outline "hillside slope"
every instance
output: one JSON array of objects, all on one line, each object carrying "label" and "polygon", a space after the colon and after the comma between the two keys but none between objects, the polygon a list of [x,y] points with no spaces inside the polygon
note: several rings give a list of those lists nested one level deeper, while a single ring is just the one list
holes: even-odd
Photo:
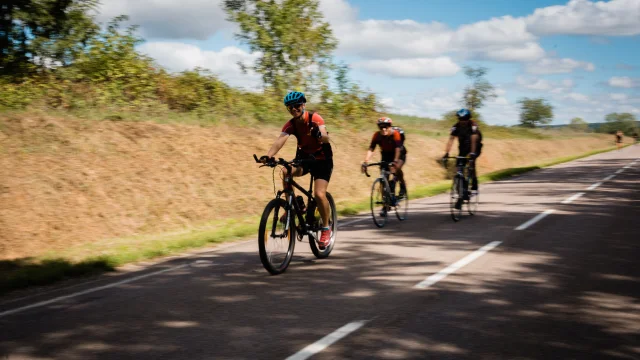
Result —
[{"label": "hillside slope", "polygon": [[[0,214],[0,259],[8,259],[35,255],[97,240],[178,229],[210,221],[259,214],[273,193],[272,172],[266,168],[258,169],[251,154],[264,154],[279,132],[279,127],[233,127],[226,125],[212,127],[144,122],[100,121],[55,117],[39,114],[0,115]],[[608,136],[592,135],[577,139],[537,140],[530,139],[486,140],[479,166],[480,173],[576,154],[612,145]],[[369,195],[371,180],[360,174],[359,166],[373,131],[357,132],[330,128],[336,157],[334,174],[329,188],[339,205],[363,199]],[[409,133],[407,137],[408,161],[405,169],[410,187],[444,179],[444,170],[434,161],[442,155],[446,137],[428,137]],[[295,141],[289,141],[281,156],[293,157]]]}]

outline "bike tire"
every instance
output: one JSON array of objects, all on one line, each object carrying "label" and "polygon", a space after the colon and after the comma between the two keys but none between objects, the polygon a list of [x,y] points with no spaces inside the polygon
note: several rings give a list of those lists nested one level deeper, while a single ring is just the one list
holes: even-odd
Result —
[{"label": "bike tire", "polygon": [[[285,272],[293,256],[295,244],[295,215],[292,209],[286,210],[287,204],[284,199],[278,198],[270,201],[265,208],[261,218],[259,229],[259,252],[261,261],[265,269],[272,275],[277,275]],[[277,245],[277,239],[271,236],[272,232],[276,233],[277,227],[283,225],[279,220],[280,215],[282,215],[282,210],[290,212],[289,219],[288,230],[285,231],[283,226],[281,237],[283,241],[282,246],[287,249],[283,254],[275,258],[273,252],[268,249],[271,247]]]},{"label": "bike tire", "polygon": [[[331,194],[327,192],[326,195],[330,206],[329,223],[332,233],[331,241],[329,245],[324,250],[320,250],[316,242],[313,237],[309,236],[309,241],[311,249],[316,258],[322,259],[323,258],[327,258],[330,254],[334,247],[338,228],[337,223],[337,215],[335,203],[333,198]],[[314,220],[314,226],[319,229],[322,225],[322,220],[317,209],[313,209],[312,214],[316,214],[317,211],[318,215]],[[319,238],[321,231],[316,232],[316,236]],[[316,206],[315,202],[312,206]]]},{"label": "bike tire", "polygon": [[379,228],[381,228],[385,226],[388,216],[388,193],[387,191],[388,187],[382,179],[378,178],[373,182],[370,201],[372,216],[374,224]]},{"label": "bike tire", "polygon": [[[456,222],[460,220],[462,212],[462,206],[463,199],[462,201],[463,189],[463,182],[461,178],[457,176],[455,176],[452,183],[452,187],[450,193],[450,207],[451,215],[452,219]],[[459,209],[456,208],[456,204],[459,204]]]}]

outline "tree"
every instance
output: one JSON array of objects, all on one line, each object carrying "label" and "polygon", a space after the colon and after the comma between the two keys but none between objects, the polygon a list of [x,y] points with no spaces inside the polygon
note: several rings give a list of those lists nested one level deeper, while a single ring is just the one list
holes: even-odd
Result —
[{"label": "tree", "polygon": [[634,133],[638,131],[638,126],[636,118],[633,114],[629,113],[611,113],[605,116],[606,123],[601,127],[600,131],[610,133],[614,133],[619,130],[623,131],[624,134],[630,136]]},{"label": "tree", "polygon": [[572,129],[576,131],[581,131],[585,132],[588,131],[589,127],[588,123],[581,118],[577,117],[571,120],[569,126]]},{"label": "tree", "polygon": [[465,67],[464,70],[466,76],[472,81],[471,85],[465,88],[462,102],[467,109],[476,110],[484,105],[485,101],[496,97],[495,88],[484,78],[489,69],[482,67],[475,68],[469,67]]},{"label": "tree", "polygon": [[[324,21],[322,15],[318,9],[318,0],[225,0],[224,5],[230,20],[238,23],[241,31],[235,35],[239,40],[249,45],[251,51],[261,53],[260,57],[251,68],[261,75],[265,84],[281,95],[288,89],[304,87],[315,66],[322,67],[328,66],[332,52],[337,44],[328,23]],[[240,64],[243,69],[247,68],[246,64]]]},{"label": "tree", "polygon": [[99,30],[90,11],[96,8],[99,0],[4,0],[0,6],[0,75],[9,75],[13,77],[18,77],[33,71],[47,69],[57,65],[66,65],[72,62],[85,45]]},{"label": "tree", "polygon": [[538,124],[548,124],[553,118],[553,107],[549,104],[546,103],[544,99],[540,98],[534,99],[524,98],[518,101],[521,105],[520,124],[525,127],[535,128]]}]

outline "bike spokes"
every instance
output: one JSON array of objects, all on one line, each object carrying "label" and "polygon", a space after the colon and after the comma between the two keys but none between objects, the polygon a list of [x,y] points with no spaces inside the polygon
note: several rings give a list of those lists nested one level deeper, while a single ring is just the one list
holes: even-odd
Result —
[{"label": "bike spokes", "polygon": [[272,274],[278,274],[285,271],[293,255],[293,251],[295,244],[295,221],[293,217],[294,214],[292,210],[287,210],[285,201],[281,199],[274,199],[266,207],[260,223],[259,244],[260,257],[264,267]]}]

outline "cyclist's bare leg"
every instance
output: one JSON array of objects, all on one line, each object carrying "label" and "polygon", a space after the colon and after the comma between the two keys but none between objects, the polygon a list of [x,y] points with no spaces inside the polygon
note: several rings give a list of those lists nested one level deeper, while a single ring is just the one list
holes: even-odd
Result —
[{"label": "cyclist's bare leg", "polygon": [[[292,167],[292,169],[293,177],[297,177],[302,176],[303,170],[303,168],[301,167]],[[285,184],[284,180],[286,177],[288,173],[286,168],[283,168],[282,171],[283,185],[283,189],[285,188]]]},{"label": "cyclist's bare leg", "polygon": [[316,179],[314,182],[314,195],[323,223],[323,227],[329,227],[329,220],[330,206],[326,195],[327,189],[329,182],[323,179]]},{"label": "cyclist's bare leg", "polygon": [[391,171],[394,175],[398,182],[399,182],[404,185],[404,186],[406,190],[406,184],[404,180],[404,175],[402,169],[404,162],[403,160],[399,160],[396,164],[395,166],[391,167]]}]

